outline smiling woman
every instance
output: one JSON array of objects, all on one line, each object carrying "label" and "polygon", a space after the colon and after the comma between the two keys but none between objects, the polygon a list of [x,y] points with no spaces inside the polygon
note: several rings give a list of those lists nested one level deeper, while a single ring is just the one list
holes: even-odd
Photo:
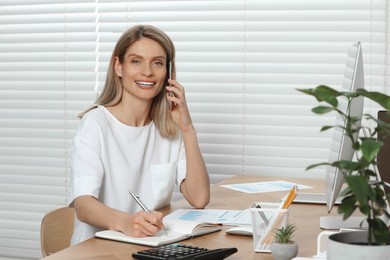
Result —
[{"label": "smiling woman", "polygon": [[[153,235],[163,228],[162,213],[155,211],[143,211],[130,196],[125,196],[128,191],[137,193],[146,203],[147,207],[154,210],[169,205],[175,183],[191,205],[201,209],[208,204],[210,195],[209,177],[197,141],[197,137],[186,102],[184,88],[176,80],[168,79],[169,63],[174,64],[174,49],[173,44],[165,33],[152,26],[140,25],[131,28],[122,35],[113,51],[106,82],[103,92],[94,105],[82,114],[82,119],[74,140],[71,172],[73,191],[70,198],[70,205],[75,207],[77,216],[72,241],[73,245],[92,237],[100,229],[108,229],[120,231],[130,236],[141,237]],[[176,105],[169,111],[166,104],[171,100]],[[173,97],[168,95],[166,90],[168,83],[170,92],[174,93]],[[175,127],[174,131],[167,131],[171,126]]]}]

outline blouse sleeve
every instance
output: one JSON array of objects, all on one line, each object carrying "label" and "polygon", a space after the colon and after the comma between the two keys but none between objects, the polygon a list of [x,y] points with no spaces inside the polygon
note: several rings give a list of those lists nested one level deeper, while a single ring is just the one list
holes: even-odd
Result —
[{"label": "blouse sleeve", "polygon": [[180,142],[180,146],[178,160],[177,178],[176,183],[179,188],[180,188],[180,185],[185,178],[186,176],[186,156],[184,144],[183,140],[181,138]]},{"label": "blouse sleeve", "polygon": [[102,142],[102,131],[97,121],[85,116],[81,122],[74,139],[73,146],[71,150],[71,165],[70,169],[71,173],[71,183],[70,181],[71,190],[69,198],[69,203],[71,207],[75,198],[84,195],[89,195],[98,198],[103,178],[103,167],[101,158]]}]

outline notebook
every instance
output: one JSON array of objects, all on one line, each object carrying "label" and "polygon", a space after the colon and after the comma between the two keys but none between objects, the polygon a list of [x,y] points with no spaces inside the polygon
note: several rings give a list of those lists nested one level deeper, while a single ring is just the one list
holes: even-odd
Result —
[{"label": "notebook", "polygon": [[122,232],[109,230],[99,231],[95,233],[95,237],[106,239],[149,246],[157,246],[174,243],[180,241],[193,237],[207,234],[221,230],[221,226],[215,224],[203,222],[202,223],[193,221],[179,220],[175,219],[169,220],[164,220],[164,224],[167,234],[161,231],[154,236],[144,237],[140,238],[136,237],[131,237],[124,234]]}]

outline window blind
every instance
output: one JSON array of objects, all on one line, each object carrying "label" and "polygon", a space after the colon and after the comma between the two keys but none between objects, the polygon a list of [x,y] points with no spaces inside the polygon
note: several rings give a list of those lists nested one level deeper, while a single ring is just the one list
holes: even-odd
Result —
[{"label": "window blind", "polygon": [[[165,31],[174,41],[177,51],[177,78],[185,86],[187,99],[202,151],[213,183],[236,174],[323,178],[323,168],[305,172],[306,165],[327,160],[331,133],[319,133],[320,126],[334,122],[334,116],[318,117],[310,112],[315,102],[295,89],[325,84],[337,87],[341,86],[347,48],[358,40],[362,42],[365,65],[366,89],[388,92],[388,52],[387,48],[388,0],[382,0],[286,0],[142,1],[76,0],[5,0],[0,2],[0,244],[0,259],[36,259],[41,257],[39,235],[40,221],[46,212],[66,204],[68,192],[69,162],[68,150],[78,124],[77,114],[88,106],[102,89],[110,56],[116,41],[124,30],[136,24],[151,24]],[[377,108],[368,103],[364,110],[374,113]]]}]

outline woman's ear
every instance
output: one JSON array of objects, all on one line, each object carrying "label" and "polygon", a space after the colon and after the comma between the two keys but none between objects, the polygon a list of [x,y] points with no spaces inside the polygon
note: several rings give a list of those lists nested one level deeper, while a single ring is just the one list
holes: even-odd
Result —
[{"label": "woman's ear", "polygon": [[118,77],[122,77],[122,64],[120,62],[118,57],[116,55],[114,65],[115,72]]}]

